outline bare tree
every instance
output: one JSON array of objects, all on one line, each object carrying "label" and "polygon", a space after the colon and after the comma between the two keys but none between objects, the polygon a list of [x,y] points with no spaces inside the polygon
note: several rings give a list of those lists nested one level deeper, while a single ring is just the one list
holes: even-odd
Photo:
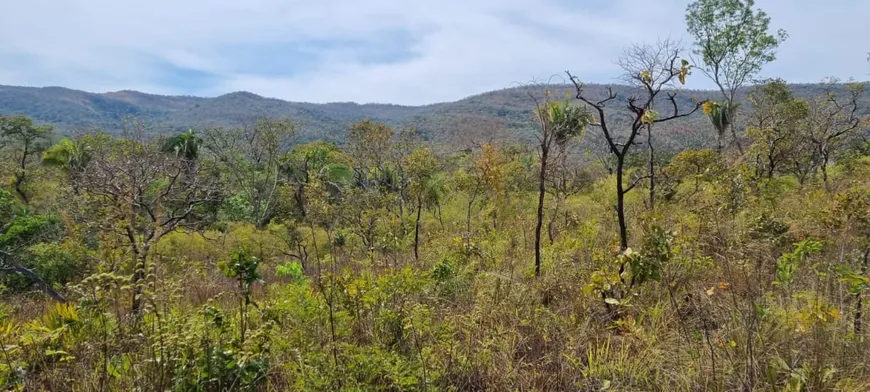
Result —
[{"label": "bare tree", "polygon": [[[649,89],[655,86],[670,88],[674,86],[674,78],[672,74],[671,61],[677,57],[682,50],[680,42],[669,39],[663,39],[651,44],[636,44],[626,49],[622,57],[618,60],[618,64],[625,72],[622,79],[631,85],[641,89],[646,89],[649,95]],[[649,203],[650,209],[655,209],[656,184],[655,171],[655,151],[652,134],[654,122],[646,122],[645,127],[647,139],[648,157]],[[655,106],[654,96],[648,106],[654,110]]]},{"label": "bare tree", "polygon": [[[589,106],[598,114],[598,122],[590,125],[598,127],[604,136],[610,151],[616,160],[616,208],[620,237],[620,246],[623,250],[628,248],[628,232],[625,214],[624,197],[646,176],[637,178],[631,184],[625,185],[625,159],[638,136],[647,124],[657,124],[688,116],[697,111],[701,106],[702,102],[697,102],[691,110],[685,111],[680,109],[676,99],[676,92],[666,92],[667,98],[672,107],[672,114],[661,118],[652,106],[656,99],[665,87],[671,85],[675,79],[683,83],[689,72],[689,63],[685,59],[679,63],[679,51],[670,54],[661,71],[656,69],[643,72],[636,77],[642,86],[642,96],[627,97],[627,109],[632,119],[627,136],[619,138],[617,132],[608,125],[605,109],[609,103],[617,99],[618,95],[609,87],[605,96],[601,99],[593,98],[587,94],[584,83],[567,71],[568,76],[577,91],[575,97]],[[663,76],[653,79],[651,75],[656,75],[661,72]]]},{"label": "bare tree", "polygon": [[140,314],[142,301],[143,281],[147,270],[151,247],[165,235],[184,225],[192,226],[205,220],[197,213],[197,209],[218,201],[220,197],[218,184],[214,176],[207,173],[207,167],[197,161],[162,152],[160,141],[146,139],[144,123],[134,120],[128,120],[124,122],[123,139],[115,139],[105,134],[90,134],[91,159],[79,175],[72,177],[80,190],[86,194],[93,208],[105,214],[99,224],[101,231],[115,234],[124,239],[133,256],[134,268],[131,282],[134,288],[131,310],[136,315]]},{"label": "bare tree", "polygon": [[860,83],[851,83],[846,85],[847,92],[845,96],[839,95],[833,91],[833,87],[838,81],[833,79],[828,82],[825,93],[812,99],[806,124],[806,136],[812,145],[819,159],[818,163],[826,189],[830,189],[827,169],[833,152],[868,124],[866,116],[861,116],[858,112],[858,101],[864,93],[864,85]]}]

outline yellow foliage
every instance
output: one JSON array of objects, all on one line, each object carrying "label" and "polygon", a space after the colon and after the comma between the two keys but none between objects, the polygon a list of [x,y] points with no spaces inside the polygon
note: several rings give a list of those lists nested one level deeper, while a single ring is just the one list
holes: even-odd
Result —
[{"label": "yellow foliage", "polygon": [[702,104],[702,109],[704,113],[704,114],[709,115],[712,113],[716,105],[716,103],[712,101],[707,101]]},{"label": "yellow foliage", "polygon": [[640,76],[641,80],[645,83],[651,83],[652,79],[650,71],[646,70],[645,70],[641,72]]}]

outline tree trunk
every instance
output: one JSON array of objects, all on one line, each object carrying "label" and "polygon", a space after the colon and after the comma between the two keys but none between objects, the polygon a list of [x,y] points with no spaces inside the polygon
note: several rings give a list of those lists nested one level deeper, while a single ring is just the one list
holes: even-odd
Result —
[{"label": "tree trunk", "polygon": [[17,264],[15,264],[10,267],[16,272],[26,277],[41,288],[45,292],[53,298],[59,302],[63,303],[67,302],[66,298],[59,293],[55,290],[46,282],[34,272],[27,268]]},{"label": "tree trunk", "polygon": [[404,202],[404,197],[400,190],[399,195],[398,205],[399,209],[399,219],[403,238],[407,233],[407,230],[405,225]]},{"label": "tree trunk", "polygon": [[294,196],[300,216],[304,219],[308,215],[305,207],[304,192],[304,186],[305,185],[301,184],[296,187],[295,193],[294,191]]},{"label": "tree trunk", "polygon": [[617,203],[616,207],[618,218],[620,237],[620,245],[622,251],[628,248],[628,237],[624,206],[624,197],[626,192],[624,189],[623,179],[624,165],[624,156],[617,156],[616,178],[616,183]]},{"label": "tree trunk", "polygon": [[772,180],[774,174],[776,162],[775,161],[774,153],[771,151],[768,156],[767,178],[768,180]]},{"label": "tree trunk", "polygon": [[823,181],[824,186],[827,191],[831,191],[830,187],[827,170],[829,160],[829,156],[826,152],[822,152],[822,161],[820,167],[822,175]]},{"label": "tree trunk", "polygon": [[535,275],[536,277],[540,276],[541,262],[541,256],[540,252],[541,244],[541,234],[543,222],[543,215],[545,192],[545,183],[548,155],[548,147],[542,144],[541,168],[539,176],[539,194],[537,210],[537,219],[535,233]]},{"label": "tree trunk", "polygon": [[652,125],[648,124],[647,128],[648,134],[648,138],[647,142],[649,150],[648,166],[649,172],[649,202],[650,210],[655,210],[655,198],[656,194],[655,181],[655,151],[652,142]]},{"label": "tree trunk", "polygon": [[11,255],[4,251],[0,250],[0,254],[3,254],[3,269],[9,271],[13,272],[26,277],[33,283],[40,287],[45,293],[49,295],[57,301],[63,303],[67,302],[66,298],[56,291],[36,273],[26,267],[7,259]]},{"label": "tree trunk", "polygon": [[23,171],[22,171],[14,176],[14,188],[16,192],[20,197],[24,204],[29,204],[29,198],[25,193],[22,188],[23,183],[25,179],[25,175]]},{"label": "tree trunk", "polygon": [[414,250],[415,260],[419,262],[419,256],[418,252],[419,244],[419,237],[421,217],[422,205],[422,201],[418,197],[417,204],[417,209],[415,226],[414,241]]},{"label": "tree trunk", "polygon": [[740,142],[735,130],[734,129],[733,125],[729,125],[729,128],[731,132],[734,144],[738,147],[738,150],[742,156],[744,151],[741,142]]},{"label": "tree trunk", "polygon": [[551,214],[552,214],[548,222],[548,234],[549,244],[552,246],[554,243],[556,235],[556,222],[559,216],[560,209],[562,205],[561,193],[555,194],[556,204]]},{"label": "tree trunk", "polygon": [[466,218],[466,231],[470,236],[471,232],[471,216],[473,205],[475,201],[480,187],[480,183],[476,184],[476,185],[471,197],[467,205]]},{"label": "tree trunk", "polygon": [[729,115],[730,115],[728,127],[731,133],[734,143],[738,148],[740,155],[744,155],[744,150],[736,133],[735,127],[736,121],[736,108],[734,108],[733,97],[729,101]]},{"label": "tree trunk", "polygon": [[26,166],[27,158],[29,154],[29,147],[26,145],[21,159],[18,171],[14,176],[14,188],[21,198],[24,204],[29,204],[29,199],[22,188],[24,182],[26,177]]}]

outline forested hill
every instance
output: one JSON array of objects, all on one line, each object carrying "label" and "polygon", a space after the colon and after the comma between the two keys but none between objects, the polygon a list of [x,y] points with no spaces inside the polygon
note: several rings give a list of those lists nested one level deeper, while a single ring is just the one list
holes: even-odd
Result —
[{"label": "forested hill", "polygon": [[[347,102],[319,104],[287,101],[263,97],[247,92],[236,92],[212,98],[185,96],[162,96],[133,91],[93,93],[58,87],[35,88],[31,87],[0,86],[0,115],[24,114],[39,122],[55,125],[61,133],[97,127],[111,131],[118,130],[124,116],[134,116],[144,121],[157,133],[173,133],[180,130],[218,126],[236,126],[248,119],[258,117],[290,117],[302,123],[301,133],[304,139],[339,139],[350,124],[368,118],[397,127],[414,126],[429,139],[444,143],[472,137],[487,138],[513,136],[528,138],[534,128],[530,112],[535,103],[528,95],[529,88],[517,87],[488,92],[452,102],[418,106],[406,106],[386,104],[359,104]],[[711,135],[690,135],[693,124],[704,119],[697,115],[671,124],[661,131],[661,139],[673,147],[693,146],[709,142]],[[694,99],[717,99],[719,94],[709,91],[682,91],[679,96],[688,107]],[[816,84],[791,85],[798,96],[806,97],[820,93],[823,86]],[[570,86],[558,86],[552,89],[555,98],[570,93]],[[604,94],[606,85],[589,85],[591,95]],[[612,86],[624,98],[631,94],[630,87]],[[870,113],[870,99],[864,97],[861,111]]]}]

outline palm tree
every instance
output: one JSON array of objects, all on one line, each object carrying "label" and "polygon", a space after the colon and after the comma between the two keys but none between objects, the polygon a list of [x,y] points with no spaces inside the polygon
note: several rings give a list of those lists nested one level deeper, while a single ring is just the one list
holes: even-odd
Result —
[{"label": "palm tree", "polygon": [[203,142],[198,136],[194,130],[190,129],[189,130],[178,134],[166,140],[161,151],[168,153],[173,153],[178,157],[182,157],[189,161],[195,161],[198,157],[198,151]]},{"label": "palm tree", "polygon": [[539,175],[539,194],[537,210],[537,220],[535,234],[535,276],[540,276],[541,260],[540,250],[541,246],[541,234],[543,222],[544,201],[545,197],[547,169],[550,151],[554,143],[564,156],[564,149],[568,141],[583,134],[587,125],[593,121],[592,116],[585,107],[572,105],[567,99],[560,102],[546,100],[543,104],[537,104],[535,114],[540,126],[538,138],[540,142],[541,164]]},{"label": "palm tree", "polygon": [[43,153],[41,160],[43,164],[60,167],[69,172],[83,169],[89,162],[91,158],[90,154],[91,150],[85,143],[78,141],[73,141],[68,138],[63,138],[56,144],[51,147]]},{"label": "palm tree", "polygon": [[[68,138],[64,138],[44,152],[41,158],[41,162],[45,165],[59,167],[64,171],[72,178],[81,173],[91,160],[91,148],[84,141],[74,141]],[[72,181],[73,191],[78,195],[78,181]]]},{"label": "palm tree", "polygon": [[171,153],[177,158],[182,158],[182,180],[185,184],[189,184],[192,180],[197,165],[199,148],[203,144],[203,140],[198,136],[194,130],[190,129],[187,131],[180,133],[166,140],[161,150],[166,153]]},{"label": "palm tree", "polygon": [[717,151],[721,151],[723,147],[722,144],[722,140],[724,133],[728,128],[730,124],[731,113],[733,113],[735,108],[730,107],[727,101],[721,103],[712,101],[709,101],[703,105],[703,112],[708,115],[717,133]]}]

